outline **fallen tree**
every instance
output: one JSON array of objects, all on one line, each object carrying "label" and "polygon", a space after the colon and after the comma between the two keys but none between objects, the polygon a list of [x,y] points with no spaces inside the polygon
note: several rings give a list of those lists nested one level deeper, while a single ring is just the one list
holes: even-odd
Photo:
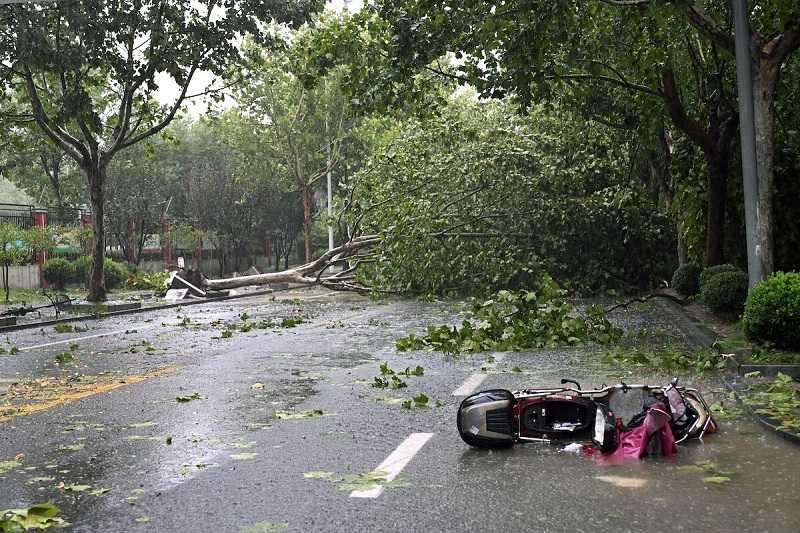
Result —
[{"label": "fallen tree", "polygon": [[[336,290],[350,290],[358,292],[371,292],[370,288],[357,283],[355,279],[355,272],[359,265],[375,260],[369,249],[380,243],[383,239],[377,235],[363,235],[352,239],[341,246],[331,249],[315,260],[297,267],[277,272],[235,277],[224,279],[205,279],[202,286],[209,290],[222,290],[238,288],[247,286],[264,285],[278,283],[292,283],[306,285],[319,285]],[[346,265],[341,271],[324,277],[323,274],[332,267],[339,264]]]}]

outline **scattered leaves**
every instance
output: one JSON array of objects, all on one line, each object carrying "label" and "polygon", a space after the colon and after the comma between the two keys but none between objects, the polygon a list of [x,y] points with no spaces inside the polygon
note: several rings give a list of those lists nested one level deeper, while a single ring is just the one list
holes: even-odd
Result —
[{"label": "scattered leaves", "polygon": [[194,400],[198,400],[202,399],[201,395],[197,392],[196,391],[190,395],[186,395],[178,396],[176,397],[176,401],[180,403],[184,403],[189,402]]},{"label": "scattered leaves", "polygon": [[309,410],[296,412],[288,411],[276,411],[275,415],[277,419],[285,420],[296,419],[310,418],[323,416],[324,414],[323,410],[319,409]]},{"label": "scattered leaves", "polygon": [[239,529],[239,533],[282,533],[288,531],[289,526],[287,522],[269,522],[265,521],[243,526]]},{"label": "scattered leaves", "polygon": [[305,478],[326,480],[336,484],[340,490],[346,491],[361,490],[367,490],[379,486],[390,488],[404,485],[403,481],[398,479],[390,481],[388,472],[381,470],[375,470],[365,473],[341,475],[330,472],[320,471],[307,472],[303,474]]},{"label": "scattered leaves", "polygon": [[67,351],[59,353],[55,356],[55,361],[59,364],[64,364],[73,361],[74,357],[72,353]]}]

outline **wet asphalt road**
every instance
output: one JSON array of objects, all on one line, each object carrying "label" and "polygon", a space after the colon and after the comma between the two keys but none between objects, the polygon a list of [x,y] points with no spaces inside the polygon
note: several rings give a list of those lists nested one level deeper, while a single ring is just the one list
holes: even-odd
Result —
[{"label": "wet asphalt road", "polygon": [[[32,330],[11,333],[5,343],[23,349],[19,354],[0,354],[0,394],[13,382],[31,378],[95,376],[118,387],[0,423],[0,464],[24,453],[17,465],[0,474],[0,511],[50,500],[60,508],[72,531],[238,532],[243,531],[541,531],[545,532],[652,531],[800,531],[800,449],[764,432],[745,418],[722,423],[722,433],[682,447],[677,458],[610,467],[547,445],[524,445],[503,453],[472,450],[459,439],[454,422],[460,397],[452,394],[467,381],[482,380],[479,389],[556,385],[560,377],[572,377],[593,385],[614,382],[618,376],[597,363],[597,347],[526,352],[452,358],[426,352],[396,353],[395,337],[424,330],[426,323],[458,320],[451,305],[401,301],[377,304],[355,296],[303,290],[277,294],[278,302],[263,296],[84,324],[89,331],[68,333]],[[375,469],[413,433],[432,434],[394,481],[375,498],[353,498],[350,490],[371,486],[352,479]],[[616,319],[631,331],[660,330],[660,336],[684,337],[657,305],[617,315]],[[240,323],[245,311],[250,321],[308,315],[307,321],[293,328],[257,329],[220,339],[226,323]],[[396,370],[423,365],[425,376],[403,377],[409,387],[396,390],[369,387],[383,360]],[[702,480],[705,475],[680,467],[710,460],[731,474],[732,481],[719,486]],[[430,398],[428,408],[404,409],[398,402],[423,392]],[[710,400],[720,388],[715,381],[700,382],[687,375],[683,382],[699,384]],[[275,412],[300,413],[321,409],[323,416],[278,419]],[[624,375],[626,382],[665,382],[666,376]],[[54,358],[73,344],[74,361],[57,365]],[[201,398],[179,403],[175,398],[197,392]],[[90,486],[72,492],[58,487],[63,486]],[[79,339],[108,332],[109,336]]]}]

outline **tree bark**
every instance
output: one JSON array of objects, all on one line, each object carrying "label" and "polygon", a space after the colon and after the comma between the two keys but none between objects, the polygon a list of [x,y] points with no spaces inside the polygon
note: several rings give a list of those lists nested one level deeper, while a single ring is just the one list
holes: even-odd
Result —
[{"label": "tree bark", "polygon": [[727,154],[723,153],[707,154],[708,173],[706,245],[705,250],[705,266],[712,266],[724,263],[724,248],[725,220],[727,197],[727,180],[729,168]]},{"label": "tree bark", "polygon": [[[264,285],[272,283],[296,283],[306,285],[325,284],[326,279],[318,277],[323,271],[336,262],[341,262],[346,258],[350,258],[357,262],[356,256],[360,250],[379,244],[382,239],[376,235],[368,235],[355,238],[340,246],[328,251],[319,258],[297,267],[278,272],[215,280],[209,279],[204,280],[204,286],[211,290],[221,290],[256,285]],[[341,272],[327,279],[336,280],[338,284],[347,279],[341,276],[346,272]]]},{"label": "tree bark", "polygon": [[774,102],[779,76],[780,63],[763,58],[754,66],[753,73],[754,110],[758,183],[758,207],[757,211],[758,227],[758,243],[757,254],[761,262],[763,277],[767,276],[774,272],[773,219],[773,199],[774,177],[773,173],[775,132],[775,113]]},{"label": "tree bark", "polygon": [[107,300],[107,293],[104,276],[105,241],[104,226],[104,203],[105,169],[97,162],[93,162],[83,169],[87,176],[89,184],[90,200],[93,214],[92,219],[93,240],[92,247],[92,262],[89,280],[89,289],[87,300],[91,302],[99,302]]}]

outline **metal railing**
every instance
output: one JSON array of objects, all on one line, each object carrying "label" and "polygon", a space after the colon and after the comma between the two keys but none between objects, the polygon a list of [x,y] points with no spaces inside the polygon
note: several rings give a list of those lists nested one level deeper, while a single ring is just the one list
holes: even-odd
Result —
[{"label": "metal railing", "polygon": [[0,203],[0,223],[10,223],[25,228],[29,228],[35,225],[34,215],[33,214],[34,210],[33,206],[20,204],[12,204]]}]

